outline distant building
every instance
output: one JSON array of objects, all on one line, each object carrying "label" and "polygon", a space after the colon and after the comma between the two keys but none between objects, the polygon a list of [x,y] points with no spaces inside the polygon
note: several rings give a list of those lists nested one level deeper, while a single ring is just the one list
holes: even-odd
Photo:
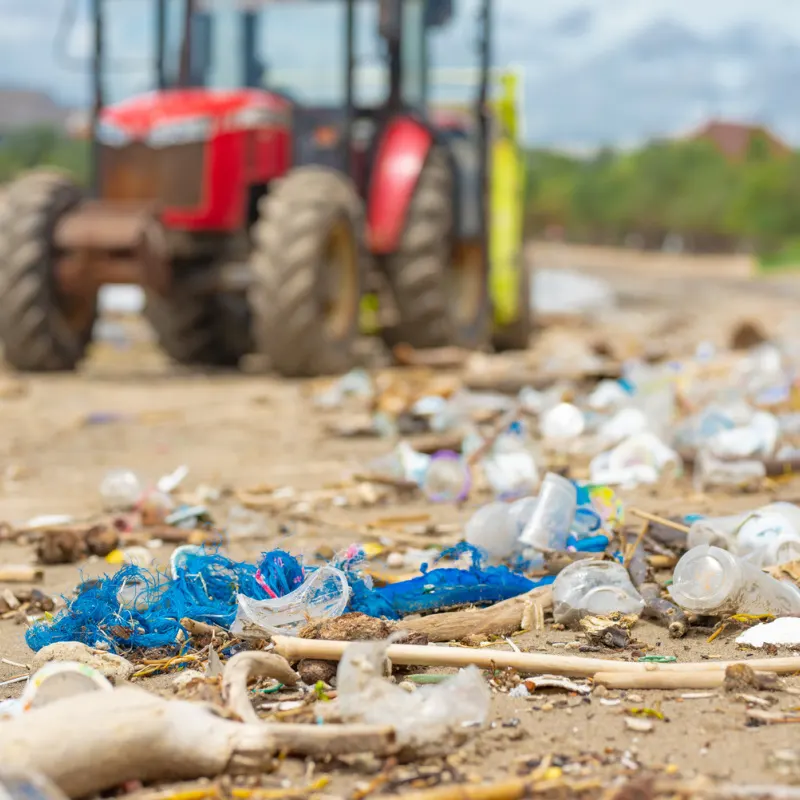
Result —
[{"label": "distant building", "polygon": [[770,131],[763,126],[758,125],[711,120],[699,129],[691,133],[685,138],[691,141],[707,141],[713,144],[727,157],[734,160],[744,159],[748,154],[754,140],[760,139],[765,145],[769,153],[774,156],[788,155],[791,151],[791,147]]},{"label": "distant building", "polygon": [[37,91],[20,89],[0,88],[0,138],[16,130],[33,126],[50,126],[63,128],[69,115],[69,111],[57,103],[46,93]]}]

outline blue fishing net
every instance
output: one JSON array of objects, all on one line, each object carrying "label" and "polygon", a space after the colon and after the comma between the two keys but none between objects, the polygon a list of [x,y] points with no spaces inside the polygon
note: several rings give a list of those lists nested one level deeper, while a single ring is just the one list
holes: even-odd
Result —
[{"label": "blue fishing net", "polygon": [[349,573],[352,592],[348,610],[361,612],[367,615],[395,620],[414,613],[431,612],[463,605],[488,605],[516,596],[544,584],[530,579],[503,566],[482,567],[482,553],[473,546],[463,543],[442,553],[439,559],[469,553],[473,559],[469,569],[439,568],[428,571],[428,565],[423,564],[419,577],[374,589],[365,581]]},{"label": "blue fishing net", "polygon": [[[263,554],[259,566],[229,559],[220,553],[203,552],[184,552],[175,565],[175,579],[160,572],[135,566],[122,567],[116,574],[82,584],[77,594],[54,619],[37,622],[26,633],[27,644],[34,651],[57,642],[78,641],[91,646],[108,646],[112,652],[137,648],[175,647],[178,632],[182,630],[180,622],[183,617],[228,628],[236,616],[236,595],[240,593],[258,599],[286,594],[302,568],[297,559],[281,550]],[[285,573],[279,575],[276,570],[277,563],[285,565]]]}]

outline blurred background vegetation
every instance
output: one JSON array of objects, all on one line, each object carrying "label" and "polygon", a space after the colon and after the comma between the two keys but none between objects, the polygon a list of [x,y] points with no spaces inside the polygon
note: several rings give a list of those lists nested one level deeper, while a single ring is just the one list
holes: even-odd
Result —
[{"label": "blurred background vegetation", "polygon": [[[656,141],[636,151],[602,151],[589,158],[542,150],[529,150],[526,154],[527,184],[526,208],[529,234],[579,243],[655,249],[672,248],[695,252],[756,252],[764,264],[785,259],[800,261],[800,152],[774,152],[766,142],[754,136],[744,156],[732,160],[711,142],[700,140]],[[0,184],[23,170],[40,165],[51,165],[71,171],[82,182],[88,177],[88,143],[68,138],[53,128],[35,127],[7,134],[0,141]]]}]

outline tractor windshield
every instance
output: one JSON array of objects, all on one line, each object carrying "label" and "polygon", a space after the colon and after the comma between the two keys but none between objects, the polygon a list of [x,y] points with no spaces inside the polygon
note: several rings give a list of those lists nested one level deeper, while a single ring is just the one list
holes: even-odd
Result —
[{"label": "tractor windshield", "polygon": [[[302,105],[325,106],[341,105],[345,99],[347,83],[347,3],[342,0],[290,0],[266,3],[243,15],[236,0],[205,0],[201,6],[204,10],[198,18],[198,27],[209,32],[201,46],[206,48],[201,57],[205,67],[204,84],[217,88],[230,88],[246,85],[262,86],[283,93]],[[356,69],[379,64],[380,54],[375,36],[378,14],[376,0],[356,0],[354,12],[353,46]],[[380,96],[386,88],[380,85],[378,70],[368,85],[359,81],[357,102],[367,102]]]}]

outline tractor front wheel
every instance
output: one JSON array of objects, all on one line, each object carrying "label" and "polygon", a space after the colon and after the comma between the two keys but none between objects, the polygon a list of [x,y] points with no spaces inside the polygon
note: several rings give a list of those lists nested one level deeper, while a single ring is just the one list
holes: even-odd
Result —
[{"label": "tractor front wheel", "polygon": [[56,266],[61,255],[54,244],[54,232],[59,219],[82,201],[82,193],[69,177],[53,170],[26,174],[5,189],[0,197],[0,334],[7,363],[17,370],[39,372],[67,371],[75,369],[89,346],[96,317],[96,292],[91,292],[85,297],[67,297],[60,292],[57,283]]},{"label": "tractor front wheel", "polygon": [[255,279],[250,291],[250,303],[254,318],[254,335],[258,352],[268,358],[274,370],[286,377],[308,377],[346,372],[354,363],[365,255],[363,205],[350,181],[338,172],[317,166],[297,168],[275,185],[259,203],[259,218],[253,230],[252,268]]},{"label": "tractor front wheel", "polygon": [[487,343],[490,323],[490,302],[483,253],[478,243],[473,246],[455,246],[454,170],[446,150],[434,146],[425,162],[408,209],[405,225],[397,249],[384,260],[385,273],[399,316],[398,327],[386,331],[385,339],[390,344],[402,341],[416,348],[430,348],[453,345],[477,349]]},{"label": "tractor front wheel", "polygon": [[167,296],[148,291],[144,315],[155,331],[160,347],[172,361],[180,365],[202,367],[235,368],[242,357],[252,351],[250,333],[250,316],[245,294],[196,295],[188,291],[183,291],[179,284]]}]

